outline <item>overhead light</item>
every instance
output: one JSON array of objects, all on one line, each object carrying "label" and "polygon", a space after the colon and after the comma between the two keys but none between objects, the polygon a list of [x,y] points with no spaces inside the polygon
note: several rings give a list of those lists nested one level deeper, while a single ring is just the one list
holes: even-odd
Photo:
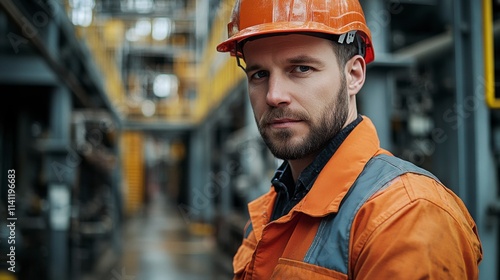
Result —
[{"label": "overhead light", "polygon": [[141,109],[142,112],[145,117],[150,117],[154,115],[156,110],[156,104],[151,100],[147,99],[142,102]]},{"label": "overhead light", "polygon": [[71,19],[73,24],[76,25],[80,26],[87,27],[91,24],[92,20],[92,10],[95,6],[95,1],[93,0],[70,0],[69,3],[72,10],[71,11]]},{"label": "overhead light", "polygon": [[170,19],[171,18],[155,18],[154,20],[153,18],[152,35],[153,39],[156,40],[160,41],[165,39],[170,36],[172,28],[172,23]]},{"label": "overhead light", "polygon": [[160,98],[164,98],[177,95],[178,87],[178,79],[176,75],[170,74],[160,74],[155,77],[153,84],[153,92],[156,96]]},{"label": "overhead light", "polygon": [[80,26],[87,27],[91,24],[92,20],[92,10],[89,8],[81,8],[77,9],[73,9],[71,15],[72,24]]},{"label": "overhead light", "polygon": [[138,41],[140,39],[135,29],[135,27],[132,27],[126,31],[126,36],[125,36],[128,41],[132,41],[133,42]]},{"label": "overhead light", "polygon": [[146,36],[150,35],[151,31],[151,22],[147,19],[139,19],[136,23],[135,27],[135,31],[137,35],[142,36]]},{"label": "overhead light", "polygon": [[135,10],[140,13],[148,13],[152,11],[154,6],[153,0],[128,0],[127,5],[127,9],[130,10]]},{"label": "overhead light", "polygon": [[93,9],[95,6],[95,0],[69,0],[69,4],[71,8],[77,9],[82,8],[88,8]]}]

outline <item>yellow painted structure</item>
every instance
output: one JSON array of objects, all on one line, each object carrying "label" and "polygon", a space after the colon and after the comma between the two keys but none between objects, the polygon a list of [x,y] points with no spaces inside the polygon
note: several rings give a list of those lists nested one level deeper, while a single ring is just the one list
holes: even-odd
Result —
[{"label": "yellow painted structure", "polygon": [[485,78],[485,89],[486,99],[487,103],[490,108],[500,108],[500,98],[496,98],[495,87],[495,57],[494,52],[495,48],[494,43],[493,16],[492,0],[483,0],[483,24],[484,56]]},{"label": "yellow painted structure", "polygon": [[77,27],[77,34],[82,40],[87,42],[88,47],[93,56],[96,67],[99,72],[98,74],[103,77],[104,89],[110,100],[120,113],[126,113],[125,100],[126,93],[123,81],[122,82],[120,71],[116,63],[116,50],[121,47],[124,32],[124,25],[120,20],[105,20],[95,21],[87,28]]},{"label": "yellow painted structure", "polygon": [[197,122],[202,121],[210,111],[214,109],[245,77],[244,72],[237,65],[235,58],[231,57],[228,53],[220,53],[216,51],[216,45],[227,38],[227,22],[230,17],[234,0],[225,0],[221,2],[221,6],[218,14],[215,18],[211,32],[203,57],[202,61],[198,68],[198,98],[193,118]]},{"label": "yellow painted structure", "polygon": [[144,144],[143,134],[139,132],[123,132],[121,140],[122,168],[123,172],[123,190],[125,206],[125,215],[132,215],[141,208],[144,200],[145,187],[144,172],[144,159],[143,142]]}]

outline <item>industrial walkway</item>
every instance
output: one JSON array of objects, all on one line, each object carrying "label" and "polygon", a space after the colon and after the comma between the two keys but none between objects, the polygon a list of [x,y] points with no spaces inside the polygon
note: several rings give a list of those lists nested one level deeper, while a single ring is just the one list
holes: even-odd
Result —
[{"label": "industrial walkway", "polygon": [[[124,227],[123,254],[117,258],[112,256],[103,258],[94,272],[84,280],[222,280],[231,279],[231,257],[218,253],[213,236],[194,236],[188,232],[187,226],[174,205],[167,200],[163,195],[157,194],[142,214],[129,220]],[[107,263],[106,258],[111,264]]]}]

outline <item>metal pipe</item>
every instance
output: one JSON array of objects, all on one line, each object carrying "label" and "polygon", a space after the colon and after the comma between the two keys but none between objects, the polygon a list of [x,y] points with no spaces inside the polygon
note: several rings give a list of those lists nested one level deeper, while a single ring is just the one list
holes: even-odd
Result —
[{"label": "metal pipe", "polygon": [[417,64],[432,60],[432,59],[441,55],[445,53],[449,53],[453,46],[453,36],[452,32],[446,32],[435,36],[418,42],[412,45],[405,47],[393,52],[393,58],[396,60],[406,61],[408,60],[412,61]]},{"label": "metal pipe", "polygon": [[[412,61],[417,64],[423,63],[448,53],[453,50],[453,44],[454,40],[452,31],[448,31],[443,33],[418,42],[412,45],[405,47],[393,52],[393,60],[398,61]],[[497,20],[489,30],[483,30],[492,36],[500,36],[500,20]],[[490,55],[489,57],[485,57],[485,62],[494,62]],[[493,42],[485,41],[485,44],[493,44]],[[488,46],[484,45],[487,49]],[[491,65],[487,67],[491,68]],[[488,51],[486,48],[485,52]]]}]

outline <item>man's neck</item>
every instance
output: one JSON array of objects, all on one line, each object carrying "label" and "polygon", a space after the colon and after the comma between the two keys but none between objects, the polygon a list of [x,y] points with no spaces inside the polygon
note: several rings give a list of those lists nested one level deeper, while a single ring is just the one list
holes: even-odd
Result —
[{"label": "man's neck", "polygon": [[316,156],[316,154],[303,158],[294,160],[288,160],[291,169],[292,175],[294,182],[296,182],[299,176],[306,167],[312,163]]}]

